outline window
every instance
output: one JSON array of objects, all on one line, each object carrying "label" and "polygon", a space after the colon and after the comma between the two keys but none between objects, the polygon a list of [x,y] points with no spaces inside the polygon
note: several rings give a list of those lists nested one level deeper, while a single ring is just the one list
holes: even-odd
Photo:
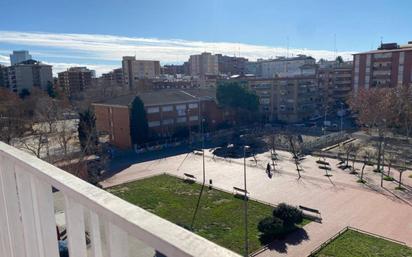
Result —
[{"label": "window", "polygon": [[152,121],[148,122],[148,127],[156,127],[160,126],[160,121]]},{"label": "window", "polygon": [[172,119],[166,119],[162,121],[162,124],[165,125],[173,124],[174,122],[174,120]]},{"label": "window", "polygon": [[267,104],[265,105],[270,104],[270,98],[260,98],[260,104]]},{"label": "window", "polygon": [[189,109],[194,109],[198,108],[198,104],[196,103],[190,103],[189,105]]},{"label": "window", "polygon": [[179,117],[176,119],[176,123],[186,123],[187,119],[186,117]]},{"label": "window", "polygon": [[176,110],[186,110],[186,105],[184,104],[180,105],[176,105]]},{"label": "window", "polygon": [[189,119],[189,121],[197,121],[198,120],[198,116],[190,116]]},{"label": "window", "polygon": [[168,112],[173,111],[173,106],[164,106],[160,109],[162,109],[162,112]]},{"label": "window", "polygon": [[159,107],[150,107],[147,109],[147,113],[158,113],[159,111]]}]

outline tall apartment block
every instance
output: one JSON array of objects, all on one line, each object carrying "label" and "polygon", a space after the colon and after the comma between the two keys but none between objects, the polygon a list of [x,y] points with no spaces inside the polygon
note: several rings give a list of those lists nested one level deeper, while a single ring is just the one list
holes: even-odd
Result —
[{"label": "tall apartment block", "polygon": [[11,53],[10,56],[10,61],[11,65],[14,65],[22,62],[25,61],[32,59],[32,57],[29,53],[29,52],[25,50],[21,50],[19,51],[13,51],[12,55]]},{"label": "tall apartment block", "polygon": [[58,79],[60,87],[66,92],[67,96],[72,97],[90,87],[92,83],[92,79],[94,75],[94,71],[90,70],[85,67],[71,67],[66,71],[58,73]]},{"label": "tall apartment block", "polygon": [[131,88],[137,88],[137,82],[142,79],[151,79],[160,76],[160,62],[151,60],[138,60],[133,56],[124,56],[122,62],[123,78],[124,82],[124,86]]},{"label": "tall apartment block", "polygon": [[246,65],[247,61],[248,63],[248,59],[242,57],[228,56],[220,54],[217,54],[218,60],[218,69],[220,74],[234,75],[239,74],[243,74],[245,73]]},{"label": "tall apartment block", "polygon": [[366,89],[374,87],[394,87],[404,85],[410,85],[412,81],[412,40],[405,45],[399,45],[396,43],[390,43],[382,44],[377,50],[354,54],[353,73],[353,89],[355,93],[362,89]]},{"label": "tall apartment block", "polygon": [[189,59],[189,63],[190,75],[195,76],[205,77],[208,76],[215,76],[219,74],[218,57],[217,55],[213,55],[210,53],[205,52],[199,55],[191,55]]},{"label": "tall apartment block", "polygon": [[319,67],[317,75],[318,79],[318,84],[321,94],[321,101],[320,105],[324,108],[326,107],[328,110],[341,108],[341,104],[346,102],[351,94],[352,86],[352,70],[353,62],[346,62],[340,63],[336,61],[320,61],[318,63]]},{"label": "tall apartment block", "polygon": [[53,66],[44,64],[35,60],[31,60],[24,61],[6,68],[3,72],[4,80],[8,81],[5,86],[14,92],[19,93],[24,90],[31,91],[32,87],[36,87],[46,91],[48,85],[53,84],[52,67]]},{"label": "tall apartment block", "polygon": [[308,119],[317,113],[319,103],[320,93],[316,75],[310,76],[300,76],[268,79],[260,78],[238,78],[234,79],[255,92],[259,98],[259,111],[262,116],[262,120],[271,121],[277,120],[283,122],[289,123],[300,122]]}]

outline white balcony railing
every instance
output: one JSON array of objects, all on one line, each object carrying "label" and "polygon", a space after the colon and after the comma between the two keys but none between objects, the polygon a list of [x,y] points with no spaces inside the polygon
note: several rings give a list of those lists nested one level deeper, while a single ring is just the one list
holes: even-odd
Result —
[{"label": "white balcony railing", "polygon": [[[145,245],[167,256],[199,256],[210,257],[217,256],[221,257],[238,255],[176,225],[148,212],[55,167],[35,157],[0,142],[0,257],[59,257],[57,238],[53,187],[59,190],[64,198],[64,208],[70,257],[84,257],[88,256],[99,257],[105,256],[114,257],[124,257],[129,256],[129,247],[128,243],[130,238],[139,240]],[[85,233],[87,228],[91,239],[90,247],[86,246]]]}]

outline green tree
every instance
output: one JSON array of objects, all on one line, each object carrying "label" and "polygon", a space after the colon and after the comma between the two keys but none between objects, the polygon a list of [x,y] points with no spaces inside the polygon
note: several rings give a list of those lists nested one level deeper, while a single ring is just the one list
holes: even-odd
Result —
[{"label": "green tree", "polygon": [[98,140],[96,125],[96,118],[93,112],[89,109],[86,110],[86,111],[79,113],[79,117],[78,134],[79,139],[82,150],[85,154],[91,154],[97,152]]},{"label": "green tree", "polygon": [[149,135],[148,123],[147,121],[146,112],[144,108],[144,104],[140,98],[136,96],[132,103],[131,109],[130,124],[130,128],[132,143],[135,144],[141,144],[147,142]]},{"label": "green tree", "polygon": [[237,117],[237,120],[248,121],[258,117],[257,115],[252,115],[258,111],[259,105],[259,98],[254,92],[250,90],[244,85],[242,85],[238,82],[229,82],[218,85],[216,95],[218,103],[221,107],[228,109],[233,111]]},{"label": "green tree", "polygon": [[274,208],[273,212],[273,216],[283,220],[284,225],[287,227],[291,227],[298,223],[302,222],[303,218],[303,214],[302,211],[295,207],[284,203],[280,203],[277,207]]},{"label": "green tree", "polygon": [[47,88],[47,94],[50,96],[48,97],[55,98],[57,97],[57,94],[54,88],[52,83],[48,83]]},{"label": "green tree", "polygon": [[24,88],[24,90],[23,88],[19,94],[19,97],[22,99],[24,99],[29,96],[30,96],[30,92],[29,90]]},{"label": "green tree", "polygon": [[342,57],[343,56],[338,56],[335,61],[339,64],[343,63],[344,61]]}]

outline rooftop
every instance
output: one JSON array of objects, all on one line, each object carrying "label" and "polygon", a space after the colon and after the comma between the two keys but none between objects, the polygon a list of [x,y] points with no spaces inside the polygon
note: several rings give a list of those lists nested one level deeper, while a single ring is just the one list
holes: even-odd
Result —
[{"label": "rooftop", "polygon": [[100,102],[94,104],[97,105],[108,105],[125,106],[129,106],[132,102],[136,96],[139,96],[146,106],[158,105],[162,105],[187,102],[202,99],[216,99],[216,91],[212,87],[207,89],[185,89],[183,90],[179,89],[163,90],[146,92],[135,95],[126,95]]}]

